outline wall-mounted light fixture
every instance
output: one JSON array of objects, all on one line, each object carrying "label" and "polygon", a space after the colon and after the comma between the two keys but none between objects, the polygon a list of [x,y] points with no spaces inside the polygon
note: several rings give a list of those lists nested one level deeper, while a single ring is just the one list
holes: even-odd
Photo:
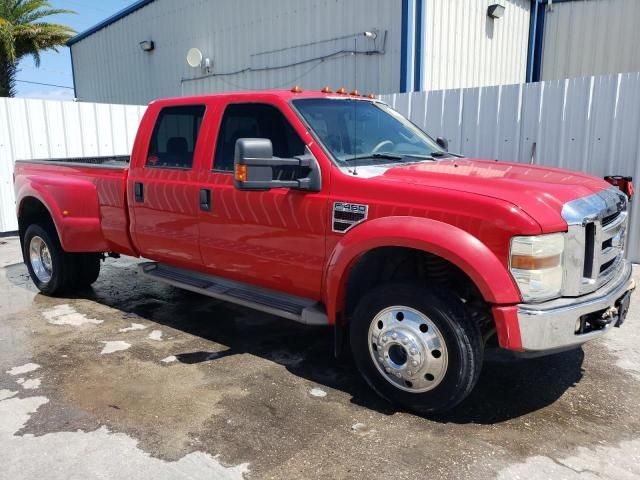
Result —
[{"label": "wall-mounted light fixture", "polygon": [[488,16],[493,19],[498,19],[504,16],[505,8],[503,5],[497,4],[492,4],[488,6],[487,14]]},{"label": "wall-mounted light fixture", "polygon": [[146,52],[149,52],[154,50],[155,46],[154,42],[150,40],[144,40],[146,41],[141,41],[139,44],[141,49]]}]

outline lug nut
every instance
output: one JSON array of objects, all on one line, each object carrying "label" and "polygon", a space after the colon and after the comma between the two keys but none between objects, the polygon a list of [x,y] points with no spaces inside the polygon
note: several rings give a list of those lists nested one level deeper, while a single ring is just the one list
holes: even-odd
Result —
[{"label": "lug nut", "polygon": [[417,349],[413,348],[410,351],[410,352],[412,355],[416,355],[417,353]]},{"label": "lug nut", "polygon": [[418,365],[418,362],[415,360],[412,361],[412,366],[414,366],[414,367]]},{"label": "lug nut", "polygon": [[408,342],[406,338],[403,338],[402,340],[402,344],[405,345],[407,345]]},{"label": "lug nut", "polygon": [[389,367],[385,367],[385,370],[388,374],[390,372],[390,368]]},{"label": "lug nut", "polygon": [[396,340],[398,336],[397,333],[393,333],[392,338],[394,340]]}]

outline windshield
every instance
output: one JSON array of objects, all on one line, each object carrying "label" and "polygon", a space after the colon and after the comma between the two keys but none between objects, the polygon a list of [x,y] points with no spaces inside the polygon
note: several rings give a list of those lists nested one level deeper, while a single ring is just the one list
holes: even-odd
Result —
[{"label": "windshield", "polygon": [[375,162],[413,162],[427,158],[440,157],[448,155],[433,139],[397,112],[381,103],[351,99],[317,99],[295,99],[294,105],[325,147],[329,150],[333,157],[341,163],[350,164],[355,160]]}]

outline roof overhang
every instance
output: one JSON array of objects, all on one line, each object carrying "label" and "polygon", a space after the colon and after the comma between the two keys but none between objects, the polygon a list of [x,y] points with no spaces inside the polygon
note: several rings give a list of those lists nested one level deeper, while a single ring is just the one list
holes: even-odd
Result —
[{"label": "roof overhang", "polygon": [[153,2],[155,0],[139,0],[134,3],[97,24],[87,30],[84,31],[67,41],[66,45],[70,47],[74,44],[90,36],[100,30],[112,24],[136,11]]}]

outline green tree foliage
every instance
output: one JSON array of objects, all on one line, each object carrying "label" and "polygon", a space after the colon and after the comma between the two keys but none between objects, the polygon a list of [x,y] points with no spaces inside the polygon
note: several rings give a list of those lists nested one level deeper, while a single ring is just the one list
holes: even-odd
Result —
[{"label": "green tree foliage", "polygon": [[25,56],[32,56],[36,66],[40,66],[40,53],[50,49],[55,51],[74,35],[75,31],[67,26],[42,21],[47,17],[59,14],[76,13],[68,10],[52,8],[48,0],[0,0],[0,97],[12,97],[15,93],[15,79],[18,63]]}]

